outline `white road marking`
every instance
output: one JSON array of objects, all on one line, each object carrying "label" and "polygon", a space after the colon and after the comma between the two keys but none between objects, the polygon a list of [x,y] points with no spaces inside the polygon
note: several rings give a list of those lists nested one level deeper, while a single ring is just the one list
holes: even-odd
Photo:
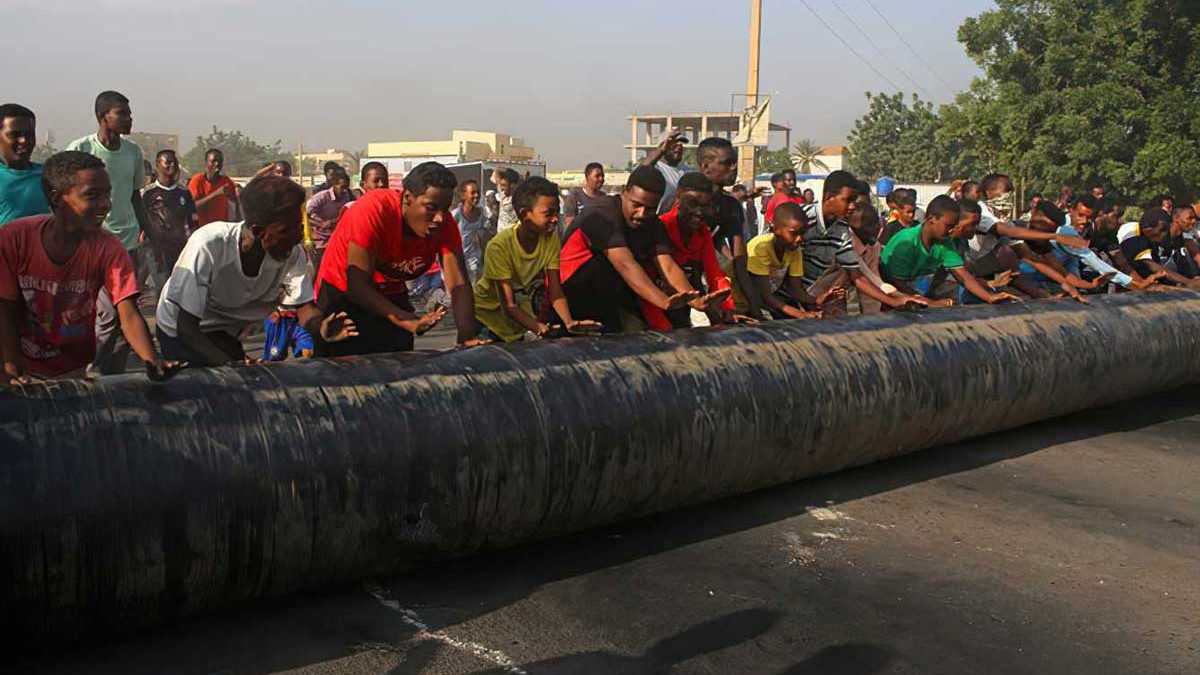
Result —
[{"label": "white road marking", "polygon": [[392,599],[385,589],[373,584],[368,584],[363,587],[377,602],[400,615],[402,621],[416,629],[416,638],[434,640],[456,649],[469,653],[514,675],[528,675],[525,671],[518,667],[513,659],[504,653],[473,642],[456,639],[443,631],[431,631],[428,625],[423,622],[415,611],[401,607],[397,600]]}]

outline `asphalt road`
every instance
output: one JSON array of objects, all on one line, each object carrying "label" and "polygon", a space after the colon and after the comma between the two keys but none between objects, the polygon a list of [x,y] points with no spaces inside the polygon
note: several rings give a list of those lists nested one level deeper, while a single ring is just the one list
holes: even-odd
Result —
[{"label": "asphalt road", "polygon": [[256,675],[272,673],[330,674],[603,673],[750,673],[774,675],[909,673],[959,675],[964,673],[1195,674],[1200,667],[1200,389],[1189,389],[749,495],[497,554],[448,563],[410,575],[189,621],[127,641],[20,660],[13,673]]}]

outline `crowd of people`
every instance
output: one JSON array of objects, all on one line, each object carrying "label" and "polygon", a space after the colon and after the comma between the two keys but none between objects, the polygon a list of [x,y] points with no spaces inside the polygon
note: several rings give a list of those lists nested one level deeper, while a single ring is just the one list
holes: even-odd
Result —
[{"label": "crowd of people", "polygon": [[[585,185],[565,192],[546,178],[498,170],[489,194],[434,161],[418,165],[392,186],[385,165],[368,161],[354,178],[337,163],[325,166],[325,181],[308,193],[291,178],[291,164],[273,161],[242,187],[225,175],[221,149],[208,150],[204,167],[183,184],[176,153],[164,149],[148,167],[129,135],[133,120],[128,98],[108,90],[95,99],[97,130],[39,165],[30,160],[36,144],[36,115],[19,104],[0,105],[0,358],[4,383],[122,372],[132,349],[152,380],[166,379],[181,368],[248,362],[244,338],[252,330],[266,330],[265,361],[312,356],[341,356],[412,350],[419,337],[452,314],[459,347],[586,334],[631,332],[972,304],[1067,298],[1084,303],[1094,293],[1159,291],[1172,286],[1200,289],[1200,247],[1194,207],[1158,197],[1135,222],[1122,221],[1129,204],[1108,196],[1103,185],[1053,201],[1035,196],[1028,212],[1018,216],[1011,177],[996,173],[955,185],[920,208],[915,190],[897,189],[887,195],[885,212],[868,184],[845,170],[830,172],[817,192],[798,189],[794,171],[773,175],[771,192],[736,184],[737,149],[724,137],[699,139],[693,168],[683,163],[686,138],[672,129],[615,194],[606,193],[603,165],[587,165]],[[149,291],[156,300],[153,332],[139,309],[138,297]]]}]

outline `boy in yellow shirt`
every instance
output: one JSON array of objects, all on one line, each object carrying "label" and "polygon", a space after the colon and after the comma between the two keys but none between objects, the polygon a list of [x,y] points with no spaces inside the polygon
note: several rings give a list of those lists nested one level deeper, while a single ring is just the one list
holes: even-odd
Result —
[{"label": "boy in yellow shirt", "polygon": [[530,295],[534,282],[540,277],[545,276],[547,299],[568,332],[589,332],[600,329],[595,321],[577,321],[572,318],[560,281],[560,241],[557,235],[557,226],[560,219],[559,187],[543,177],[532,177],[519,184],[512,196],[512,207],[519,221],[516,227],[501,230],[486,246],[483,274],[474,289],[476,318],[494,337],[507,342],[520,341],[528,331],[540,338],[547,337],[553,328],[538,319],[533,310]]},{"label": "boy in yellow shirt", "polygon": [[756,319],[761,318],[764,306],[774,319],[801,319],[821,317],[820,307],[829,301],[845,297],[845,288],[835,287],[817,299],[808,293],[803,282],[804,266],[801,248],[805,232],[811,225],[799,204],[783,203],[776,208],[770,232],[755,237],[747,244],[747,267],[753,288],[742,290],[733,275],[735,307],[739,313],[745,313]]}]

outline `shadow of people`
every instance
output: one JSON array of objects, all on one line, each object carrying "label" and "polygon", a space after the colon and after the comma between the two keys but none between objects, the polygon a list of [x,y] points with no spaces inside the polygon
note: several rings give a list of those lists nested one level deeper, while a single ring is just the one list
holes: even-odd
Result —
[{"label": "shadow of people", "polygon": [[[779,620],[779,613],[763,609],[749,609],[731,613],[699,624],[656,642],[639,655],[627,655],[604,651],[583,652],[532,663],[519,665],[519,669],[531,675],[567,673],[574,675],[634,675],[667,673],[676,665],[695,657],[729,648],[763,635]],[[513,671],[509,669],[492,669],[478,675],[504,675]]]},{"label": "shadow of people", "polygon": [[895,657],[895,652],[888,648],[873,644],[848,643],[824,647],[805,660],[777,674],[778,675],[871,675],[884,669]]}]

